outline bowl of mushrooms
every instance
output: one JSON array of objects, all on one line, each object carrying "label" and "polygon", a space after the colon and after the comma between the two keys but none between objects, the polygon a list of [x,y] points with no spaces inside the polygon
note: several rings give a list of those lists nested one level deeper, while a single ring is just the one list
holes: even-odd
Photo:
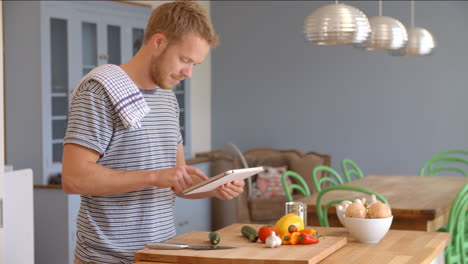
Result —
[{"label": "bowl of mushrooms", "polygon": [[344,201],[339,205],[337,207],[337,215],[342,224],[346,227],[351,236],[358,241],[364,243],[378,243],[387,233],[391,225],[393,218],[390,207],[386,204],[376,200],[375,196],[373,194],[370,202],[367,204],[365,198],[359,199],[355,199],[354,202],[348,201]]}]

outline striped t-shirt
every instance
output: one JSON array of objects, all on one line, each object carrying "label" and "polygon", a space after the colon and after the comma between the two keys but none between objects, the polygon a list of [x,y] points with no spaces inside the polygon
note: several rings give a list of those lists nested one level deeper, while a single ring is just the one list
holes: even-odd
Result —
[{"label": "striped t-shirt", "polygon": [[[80,86],[80,92],[75,95],[70,106],[67,129],[64,143],[78,144],[97,151],[102,154],[97,163],[108,168],[125,171],[132,170],[155,170],[168,168],[176,166],[176,158],[177,146],[182,143],[179,125],[179,107],[173,91],[158,88],[154,90],[140,90],[151,110],[142,120],[142,127],[132,131],[126,130],[115,111],[109,97],[101,84],[95,81],[88,81]],[[134,252],[143,248],[147,242],[156,241],[163,241],[175,236],[175,229],[173,211],[175,195],[169,188],[150,187],[140,190],[122,194],[102,196],[81,195],[81,204],[77,221],[77,242],[75,254],[81,261],[96,263],[132,263]]]}]

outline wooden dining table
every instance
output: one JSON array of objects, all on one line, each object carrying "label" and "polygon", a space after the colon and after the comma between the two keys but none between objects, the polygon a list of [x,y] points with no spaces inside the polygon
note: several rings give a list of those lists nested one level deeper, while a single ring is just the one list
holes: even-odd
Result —
[{"label": "wooden dining table", "polygon": [[[366,177],[346,183],[345,185],[363,187],[379,193],[388,200],[394,218],[390,229],[409,230],[435,231],[447,223],[451,205],[455,197],[464,185],[468,183],[468,177],[431,176],[377,175],[370,175]],[[322,206],[330,201],[335,200],[348,199],[353,200],[357,198],[367,197],[368,200],[370,195],[351,191],[344,191],[340,190],[327,193],[322,197]],[[316,201],[318,193],[315,193],[310,196],[296,199],[296,200],[307,204],[307,219],[308,225],[315,226],[319,225],[316,208]],[[335,206],[330,206],[328,213],[328,217],[330,226],[341,226],[336,213]]]},{"label": "wooden dining table", "polygon": [[[443,251],[450,241],[450,234],[443,232],[432,232],[401,230],[390,230],[380,242],[375,244],[369,244],[357,242],[346,229],[334,227],[314,227],[322,237],[320,242],[316,246],[320,247],[324,243],[333,243],[329,240],[340,241],[340,246],[334,249],[334,252],[329,252],[325,258],[305,260],[301,260],[301,254],[306,254],[304,245],[282,245],[278,248],[268,249],[259,241],[253,243],[242,237],[240,230],[244,224],[234,224],[217,231],[221,237],[221,246],[236,246],[240,248],[225,252],[225,259],[221,256],[210,251],[177,250],[170,251],[145,249],[135,252],[135,264],[197,263],[206,263],[210,264],[219,263],[251,263],[255,264],[264,263],[280,263],[297,264],[304,263],[337,264],[357,263],[364,264],[420,264],[443,263]],[[207,243],[208,232],[195,231],[173,238],[167,242],[174,243],[187,243],[191,241],[198,244]],[[284,260],[285,257],[274,253],[275,251],[284,252],[290,256],[292,260]],[[277,256],[267,260],[259,257],[265,252],[270,252],[270,256]],[[262,225],[248,224],[258,230]],[[249,252],[247,256],[241,252]]]}]

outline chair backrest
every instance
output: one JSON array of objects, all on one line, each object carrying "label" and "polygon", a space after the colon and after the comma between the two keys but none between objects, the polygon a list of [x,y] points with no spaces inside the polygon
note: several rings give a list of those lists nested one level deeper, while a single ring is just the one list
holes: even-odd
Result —
[{"label": "chair backrest", "polygon": [[[308,186],[304,179],[298,174],[296,172],[288,170],[284,173],[283,174],[281,180],[282,184],[285,194],[286,199],[289,203],[293,201],[292,192],[295,189],[301,192],[301,194],[305,196],[309,196],[310,195],[310,191]],[[297,183],[292,183],[288,185],[287,180],[288,176],[294,179]]]},{"label": "chair backrest", "polygon": [[[227,143],[221,149],[223,153],[239,159],[244,169],[245,168],[249,168],[249,166],[244,156],[240,150],[235,144],[231,143]],[[252,197],[252,181],[251,177],[246,178],[247,183],[248,197]]]},{"label": "chair backrest", "polygon": [[468,184],[466,184],[459,193],[458,193],[453,202],[450,210],[447,228],[448,232],[452,234],[452,239],[448,246],[446,247],[445,252],[445,264],[451,264],[468,263],[468,239],[467,235],[468,223],[467,209],[468,203]]},{"label": "chair backrest", "polygon": [[319,222],[320,226],[327,227],[329,226],[328,219],[328,210],[331,205],[340,203],[346,199],[337,200],[333,200],[327,203],[323,207],[321,204],[322,197],[327,193],[336,190],[343,190],[359,192],[371,195],[375,195],[377,199],[388,205],[388,201],[380,194],[373,191],[369,189],[361,187],[345,185],[338,185],[336,186],[332,186],[325,188],[319,192],[316,201],[316,209]]},{"label": "chair backrest", "polygon": [[345,178],[346,182],[348,182],[352,181],[351,176],[352,174],[356,179],[360,179],[364,177],[363,173],[361,169],[353,160],[349,159],[343,159],[341,163],[342,170]]},{"label": "chair backrest", "polygon": [[[313,185],[315,189],[316,192],[320,192],[322,188],[321,187],[322,183],[326,182],[330,183],[334,186],[338,185],[343,184],[343,180],[339,174],[338,172],[337,172],[332,168],[328,166],[318,166],[313,169],[312,173],[312,177]],[[319,172],[322,172],[320,171],[325,171],[329,173],[328,175],[320,177],[320,180],[319,177]]]},{"label": "chair backrest", "polygon": [[468,177],[468,150],[447,150],[439,152],[432,156],[432,158],[423,165],[420,170],[419,175],[424,176],[435,176],[450,172],[455,172],[455,173],[463,176]]}]

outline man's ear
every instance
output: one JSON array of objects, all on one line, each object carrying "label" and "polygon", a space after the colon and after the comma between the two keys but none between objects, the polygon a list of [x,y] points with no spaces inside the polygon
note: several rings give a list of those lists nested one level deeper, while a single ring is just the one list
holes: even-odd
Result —
[{"label": "man's ear", "polygon": [[154,50],[162,50],[167,46],[168,40],[165,34],[161,33],[156,33],[151,37],[150,42],[151,45]]}]

